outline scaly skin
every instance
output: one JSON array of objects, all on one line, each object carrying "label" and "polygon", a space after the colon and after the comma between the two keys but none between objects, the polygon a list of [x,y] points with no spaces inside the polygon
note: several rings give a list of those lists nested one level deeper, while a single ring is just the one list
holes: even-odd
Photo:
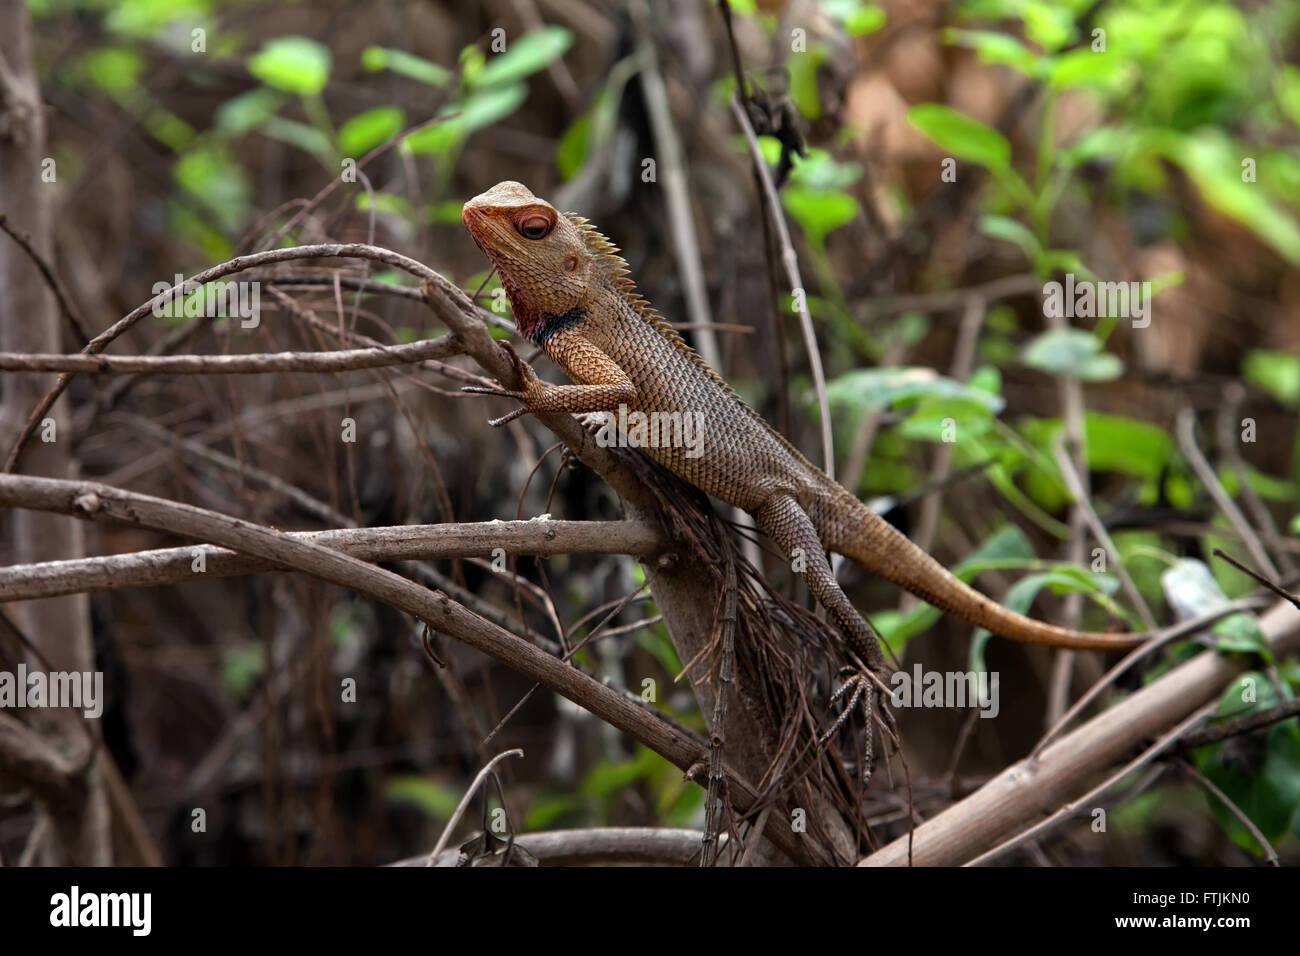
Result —
[{"label": "scaly skin", "polygon": [[615,248],[582,218],[561,214],[518,182],[503,182],[465,204],[461,218],[475,240],[493,262],[512,305],[519,333],[542,349],[577,385],[555,386],[542,382],[525,363],[514,360],[525,386],[521,390],[469,389],[519,400],[523,406],[491,423],[498,426],[528,412],[628,411],[702,414],[703,453],[691,458],[683,442],[642,450],[692,485],[748,512],[802,573],[810,589],[869,667],[878,674],[887,671],[877,640],[836,583],[823,550],[840,553],[940,609],[1016,641],[1072,648],[1112,650],[1133,648],[1150,635],[1079,632],[1035,621],[1005,608],[965,584],[808,461],[744,402],[638,295]]}]

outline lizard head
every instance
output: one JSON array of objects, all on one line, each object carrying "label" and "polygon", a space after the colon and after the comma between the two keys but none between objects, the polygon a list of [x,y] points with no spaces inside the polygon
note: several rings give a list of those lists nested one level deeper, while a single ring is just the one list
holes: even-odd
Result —
[{"label": "lizard head", "polygon": [[589,248],[581,227],[521,184],[507,180],[466,202],[462,211],[462,221],[474,239],[494,264],[509,298],[520,334],[531,338],[558,317],[571,316],[576,308],[580,310],[591,288],[591,275],[597,264],[593,253]]}]

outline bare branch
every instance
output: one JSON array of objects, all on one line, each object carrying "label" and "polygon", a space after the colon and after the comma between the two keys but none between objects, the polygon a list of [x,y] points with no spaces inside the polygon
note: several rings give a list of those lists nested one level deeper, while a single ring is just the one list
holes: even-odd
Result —
[{"label": "bare branch", "polygon": [[460,353],[459,345],[450,335],[435,339],[400,345],[324,352],[287,352],[262,354],[154,356],[140,355],[130,356],[0,353],[0,371],[63,372],[110,374],[255,374],[293,372],[331,373],[380,368],[448,357]]},{"label": "bare branch", "polygon": [[[289,537],[336,550],[370,563],[483,557],[499,547],[509,555],[627,554],[650,559],[667,544],[657,530],[639,521],[562,521],[536,519],[525,521],[396,526],[289,533]],[[289,569],[282,564],[210,545],[197,545],[82,559],[0,567],[0,603],[86,592],[172,585],[195,580]]]}]

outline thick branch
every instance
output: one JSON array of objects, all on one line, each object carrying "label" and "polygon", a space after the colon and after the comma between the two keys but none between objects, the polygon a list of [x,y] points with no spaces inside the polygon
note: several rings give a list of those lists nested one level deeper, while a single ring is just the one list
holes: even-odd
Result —
[{"label": "thick branch", "polygon": [[[970,860],[1085,790],[1097,774],[1155,738],[1221,693],[1224,687],[1247,667],[1247,658],[1207,651],[1160,678],[1044,749],[1037,760],[1027,759],[1014,763],[978,791],[918,827],[914,834],[913,859],[915,865],[956,865]],[[1259,625],[1275,656],[1281,658],[1300,648],[1300,610],[1281,601],[1260,617]],[[861,861],[861,865],[907,865],[909,837],[903,836]]]}]

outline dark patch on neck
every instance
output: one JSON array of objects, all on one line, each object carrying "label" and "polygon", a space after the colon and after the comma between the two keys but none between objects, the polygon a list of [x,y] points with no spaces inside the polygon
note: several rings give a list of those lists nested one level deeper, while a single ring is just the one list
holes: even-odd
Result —
[{"label": "dark patch on neck", "polygon": [[533,343],[540,347],[544,346],[549,339],[557,333],[575,326],[585,318],[585,313],[580,306],[576,306],[563,313],[543,313],[532,323],[526,334]]}]

